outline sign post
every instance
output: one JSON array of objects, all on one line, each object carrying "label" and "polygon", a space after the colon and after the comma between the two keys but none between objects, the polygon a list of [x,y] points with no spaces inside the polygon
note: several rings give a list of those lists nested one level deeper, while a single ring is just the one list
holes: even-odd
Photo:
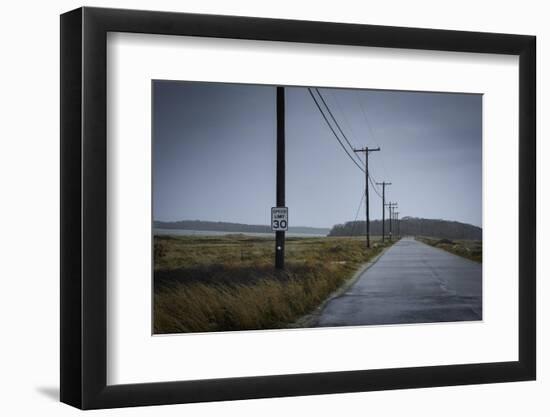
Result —
[{"label": "sign post", "polygon": [[[286,218],[275,219],[278,223],[278,228],[274,229],[276,234],[275,257],[275,267],[278,269],[284,269],[284,258],[285,232],[288,227],[288,210],[285,206],[285,91],[284,87],[276,87],[276,126],[277,130],[276,133],[277,143],[276,147],[277,151],[276,172],[276,205],[275,209],[279,210],[286,210]],[[281,229],[281,222],[285,222],[285,227]],[[272,211],[272,229],[274,224],[273,221],[273,208]],[[282,211],[278,214],[283,215]]]}]

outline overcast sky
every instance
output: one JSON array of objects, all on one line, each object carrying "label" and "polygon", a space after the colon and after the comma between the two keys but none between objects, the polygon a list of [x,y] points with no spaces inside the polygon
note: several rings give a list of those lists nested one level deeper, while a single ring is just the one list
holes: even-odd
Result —
[{"label": "overcast sky", "polygon": [[[275,205],[276,153],[276,88],[271,86],[187,82],[153,81],[153,207],[155,220],[203,220],[237,222],[252,224],[270,224],[270,208]],[[320,92],[351,143],[356,147],[380,147],[382,151],[372,153],[368,160],[372,179],[393,183],[385,189],[387,201],[398,202],[400,217],[409,216],[454,220],[482,226],[482,95],[321,88]],[[286,87],[286,202],[289,209],[289,226],[307,226],[328,227],[354,219],[364,190],[365,176],[352,162],[332,134],[306,88]],[[371,219],[381,218],[382,201],[371,188],[370,197]],[[364,220],[364,205],[360,208],[359,219]]]}]

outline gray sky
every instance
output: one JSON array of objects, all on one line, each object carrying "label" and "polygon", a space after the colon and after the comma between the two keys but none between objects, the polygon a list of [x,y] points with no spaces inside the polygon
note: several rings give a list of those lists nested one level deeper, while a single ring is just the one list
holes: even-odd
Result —
[{"label": "gray sky", "polygon": [[[155,220],[202,220],[270,224],[270,208],[275,205],[276,112],[275,87],[233,84],[153,81],[153,127],[153,207]],[[321,92],[347,137],[355,147],[381,147],[381,151],[372,153],[369,159],[370,173],[376,181],[393,182],[386,189],[386,200],[399,202],[400,217],[409,216],[454,220],[482,226],[482,95],[476,95],[321,88]],[[290,226],[307,226],[328,227],[354,219],[364,190],[365,175],[349,159],[329,129],[305,87],[287,87],[286,92],[286,195]],[[370,197],[371,219],[381,218],[382,201],[371,188]],[[364,203],[358,218],[364,220]]]}]

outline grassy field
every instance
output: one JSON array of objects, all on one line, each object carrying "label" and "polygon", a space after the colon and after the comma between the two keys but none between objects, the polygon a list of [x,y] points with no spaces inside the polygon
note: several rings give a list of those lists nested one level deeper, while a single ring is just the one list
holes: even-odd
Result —
[{"label": "grassy field", "polygon": [[383,250],[383,243],[374,239],[370,250],[366,251],[364,238],[329,237],[311,238],[287,238],[285,271],[276,271],[273,266],[274,248],[274,239],[239,235],[219,236],[155,236],[154,246],[154,333],[167,333],[201,332],[285,328],[302,316],[311,312],[333,292],[352,276],[359,266]]},{"label": "grassy field", "polygon": [[417,237],[417,240],[435,247],[440,248],[449,252],[480,263],[482,262],[482,241],[476,240],[454,240],[423,237]]}]

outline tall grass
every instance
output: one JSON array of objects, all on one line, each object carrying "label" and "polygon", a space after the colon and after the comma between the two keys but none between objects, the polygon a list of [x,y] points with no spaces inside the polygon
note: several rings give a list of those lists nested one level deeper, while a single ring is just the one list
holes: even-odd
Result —
[{"label": "tall grass", "polygon": [[417,237],[418,240],[429,245],[433,246],[462,257],[481,263],[482,261],[482,241],[478,240],[458,240],[440,239],[425,237]]},{"label": "tall grass", "polygon": [[155,237],[155,262],[154,333],[200,332],[283,328],[315,309],[329,295],[349,279],[361,264],[381,251],[383,245],[378,241],[367,251],[363,240],[352,238],[288,238],[286,248],[286,266],[284,271],[276,271],[273,266],[274,241],[270,239],[234,235],[218,237]]}]

